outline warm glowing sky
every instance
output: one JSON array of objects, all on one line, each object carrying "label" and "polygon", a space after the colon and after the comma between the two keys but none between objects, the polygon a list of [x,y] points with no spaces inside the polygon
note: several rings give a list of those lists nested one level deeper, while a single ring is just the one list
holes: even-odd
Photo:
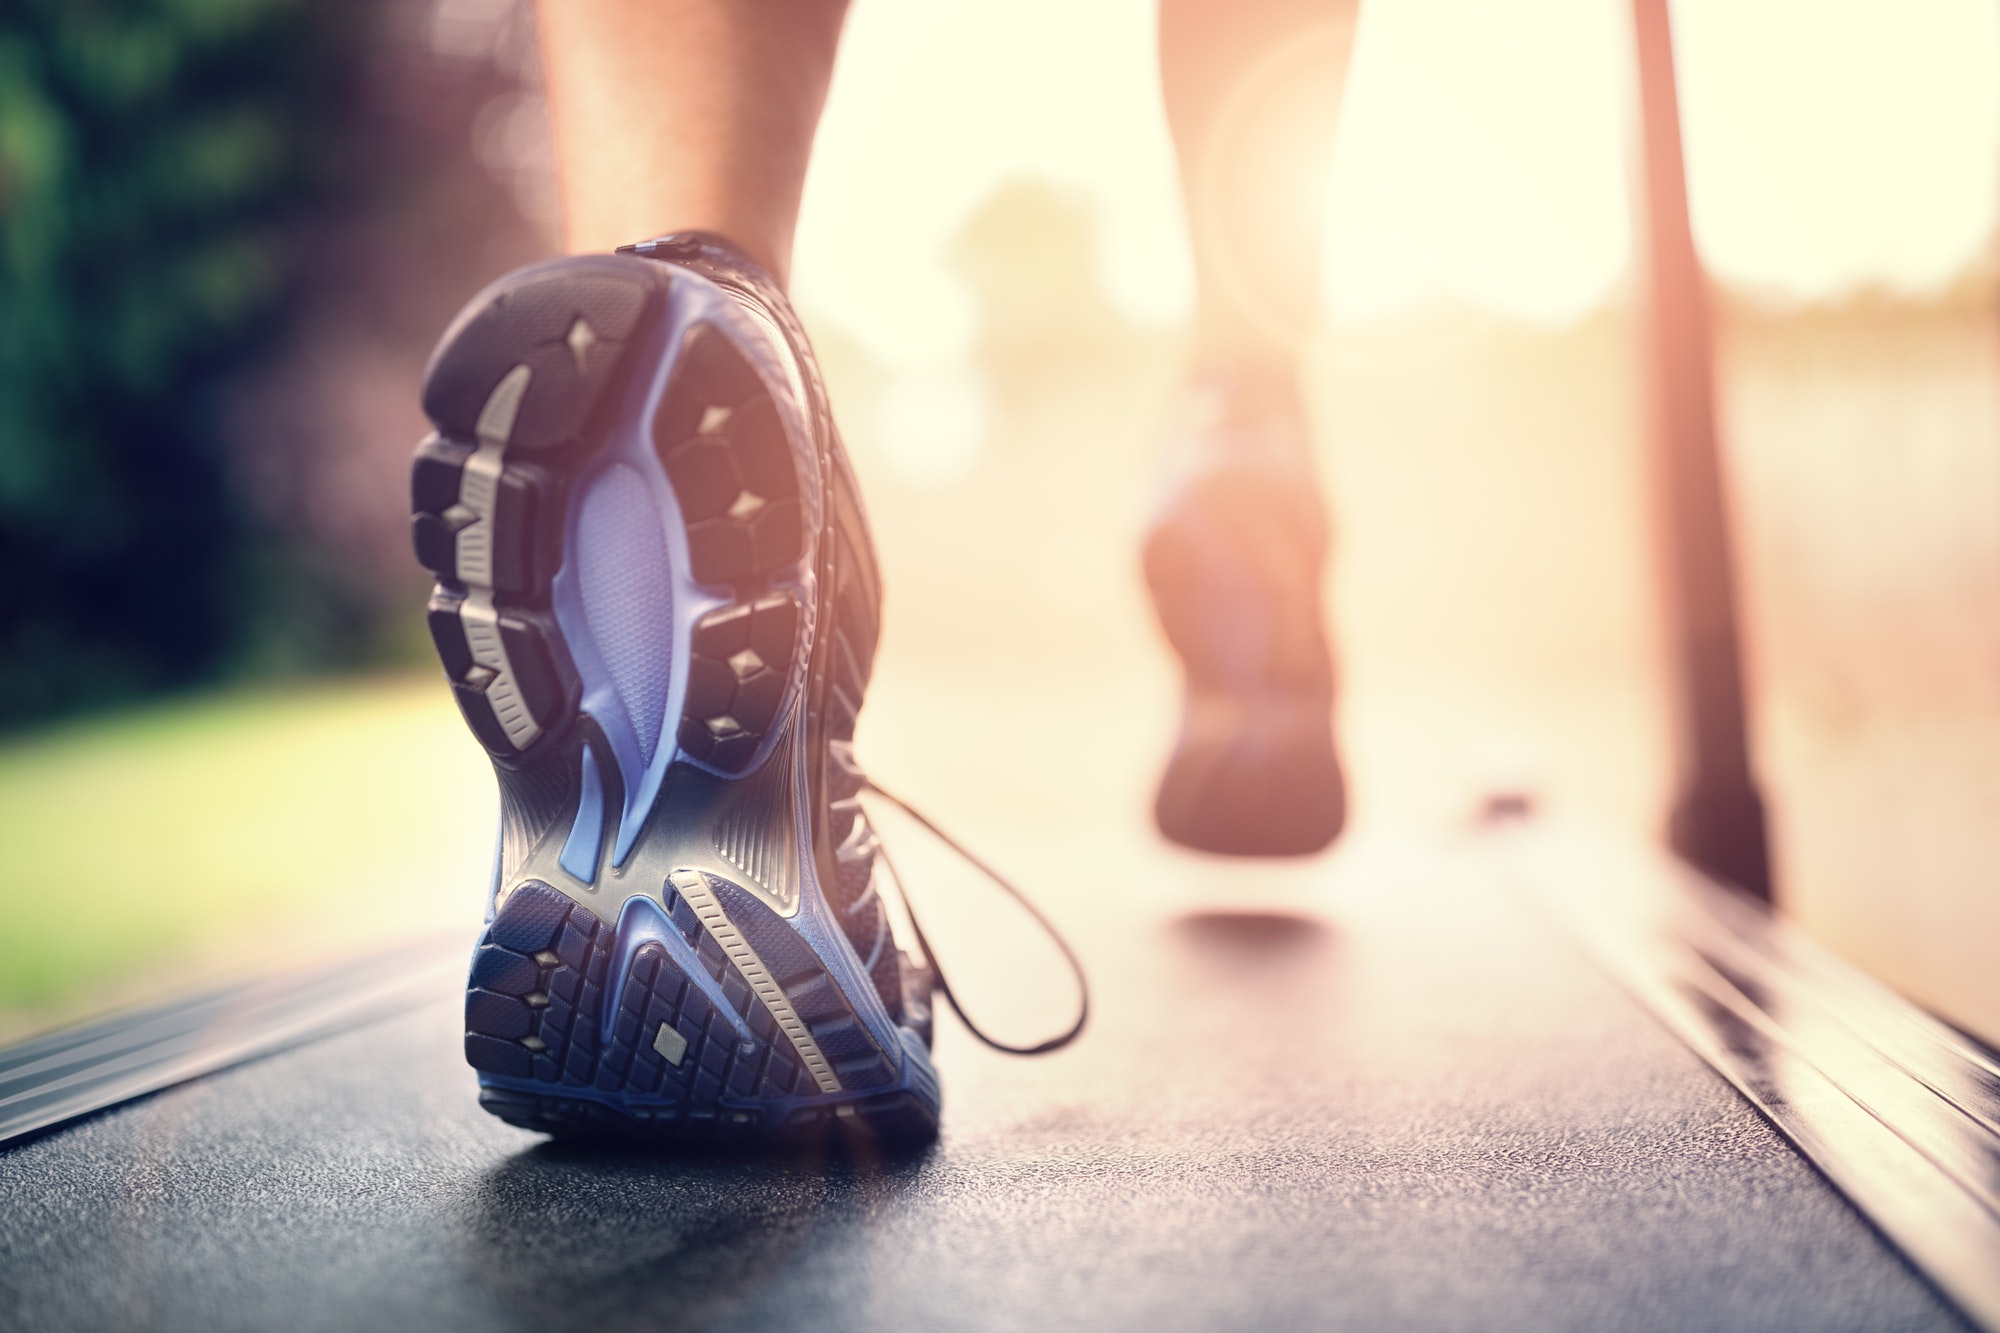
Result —
[{"label": "warm glowing sky", "polygon": [[[1001,180],[1026,173],[1074,183],[1095,197],[1107,229],[1107,282],[1134,314],[1168,320],[1185,314],[1191,289],[1153,59],[1152,0],[857,0],[809,188],[797,268],[802,302],[859,337],[890,364],[915,371],[960,359],[971,313],[936,257],[962,221]],[[1326,286],[1335,315],[1356,320],[1444,294],[1529,319],[1560,320],[1588,309],[1622,278],[1628,251],[1625,166],[1630,55],[1623,0],[1373,0],[1365,5],[1334,172]],[[2000,166],[2000,12],[1985,0],[1680,0],[1675,6],[1694,220],[1706,260],[1719,277],[1794,297],[1826,297],[1869,284],[1918,290],[1948,280],[1988,243]],[[876,277],[890,266],[906,276],[888,293]]]}]

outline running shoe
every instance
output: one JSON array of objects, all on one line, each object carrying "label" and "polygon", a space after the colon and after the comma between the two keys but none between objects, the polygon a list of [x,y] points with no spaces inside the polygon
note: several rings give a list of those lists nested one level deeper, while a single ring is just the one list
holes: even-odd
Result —
[{"label": "running shoe", "polygon": [[1320,582],[1329,542],[1301,406],[1291,379],[1230,373],[1208,376],[1189,392],[1171,484],[1145,539],[1143,563],[1159,620],[1185,671],[1182,727],[1155,798],[1155,816],[1164,837],[1197,850],[1236,855],[1294,855],[1319,851],[1337,837],[1345,819],[1345,790],[1332,735],[1334,675],[1322,618]]},{"label": "running shoe", "polygon": [[438,581],[428,609],[430,631],[465,719],[494,762],[502,802],[497,865],[467,991],[464,1047],[486,1109],[510,1123],[555,1134],[696,1140],[780,1138],[835,1124],[905,1141],[934,1135],[941,1102],[930,1047],[931,972],[898,951],[873,880],[876,840],[858,799],[865,782],[851,744],[877,641],[880,585],[868,526],[807,340],[777,283],[720,238],[688,234],[522,268],[479,293],[446,332],[426,371],[422,404],[437,432],[419,446],[413,468],[414,547]]}]

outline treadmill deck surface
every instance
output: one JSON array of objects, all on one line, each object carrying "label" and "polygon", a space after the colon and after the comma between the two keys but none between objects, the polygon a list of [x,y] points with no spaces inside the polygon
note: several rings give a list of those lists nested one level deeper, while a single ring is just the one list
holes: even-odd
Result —
[{"label": "treadmill deck surface", "polygon": [[1218,861],[1209,898],[1169,897],[1106,857],[1065,886],[1039,881],[1091,966],[1097,1011],[1078,1045],[1037,1062],[994,1055],[940,1018],[947,1128],[934,1149],[905,1159],[723,1159],[553,1145],[482,1114],[461,1055],[457,992],[443,988],[397,1015],[229,1069],[0,1150],[0,1326],[43,1330],[821,1328],[1943,1329],[1967,1325],[1748,1103],[1559,936],[1476,850],[1346,847],[1295,900],[1248,904]]}]

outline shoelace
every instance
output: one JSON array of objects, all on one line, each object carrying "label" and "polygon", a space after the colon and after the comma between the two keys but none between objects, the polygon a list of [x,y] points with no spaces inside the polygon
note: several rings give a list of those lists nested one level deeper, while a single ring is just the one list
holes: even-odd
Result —
[{"label": "shoelace", "polygon": [[1074,1041],[1086,1027],[1090,1005],[1088,982],[1083,967],[1067,940],[1021,889],[899,797],[881,787],[872,778],[864,778],[864,790],[890,803],[1000,888],[1021,907],[1059,950],[1074,978],[1079,994],[1077,1016],[1064,1032],[1034,1045],[1018,1046],[995,1039],[970,1018],[948,982],[940,962],[920,922],[903,879],[884,846],[878,842],[877,853],[896,886],[915,935],[934,977],[935,989],[942,994],[965,1027],[986,1046],[1008,1054],[1031,1056],[1057,1051]]}]

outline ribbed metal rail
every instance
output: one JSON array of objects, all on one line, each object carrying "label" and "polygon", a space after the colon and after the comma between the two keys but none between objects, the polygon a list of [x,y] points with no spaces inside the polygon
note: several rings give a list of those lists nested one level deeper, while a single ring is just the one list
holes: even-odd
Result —
[{"label": "ribbed metal rail", "polygon": [[465,969],[466,942],[456,936],[407,945],[303,972],[226,987],[52,1034],[0,1051],[0,1145],[70,1120],[292,1046],[395,1014],[426,997],[454,998]]},{"label": "ribbed metal rail", "polygon": [[1513,846],[1522,880],[1566,933],[1734,1087],[1972,1319],[2000,1331],[2000,1065],[1991,1052],[1804,937],[1765,906],[1659,856],[1571,831],[1561,836],[1523,829]]}]

